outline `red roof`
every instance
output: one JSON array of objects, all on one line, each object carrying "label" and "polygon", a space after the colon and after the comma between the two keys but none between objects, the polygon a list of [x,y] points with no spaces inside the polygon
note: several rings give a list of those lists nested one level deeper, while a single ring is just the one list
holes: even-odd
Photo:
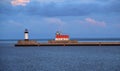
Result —
[{"label": "red roof", "polygon": [[56,38],[69,38],[69,35],[56,35]]}]

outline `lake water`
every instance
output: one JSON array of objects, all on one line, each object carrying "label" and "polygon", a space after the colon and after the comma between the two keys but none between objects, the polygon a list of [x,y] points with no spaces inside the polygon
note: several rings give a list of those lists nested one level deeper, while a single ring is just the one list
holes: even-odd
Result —
[{"label": "lake water", "polygon": [[57,46],[35,47],[16,47],[15,48],[14,43],[8,43],[3,42],[5,43],[0,43],[0,71],[120,71],[120,46]]}]

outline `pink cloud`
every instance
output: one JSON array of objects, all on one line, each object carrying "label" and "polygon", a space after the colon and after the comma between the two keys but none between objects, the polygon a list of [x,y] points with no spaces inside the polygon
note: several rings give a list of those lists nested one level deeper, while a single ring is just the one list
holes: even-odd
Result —
[{"label": "pink cloud", "polygon": [[58,18],[46,18],[43,20],[49,23],[56,24],[60,24],[61,25],[65,23],[60,19]]},{"label": "pink cloud", "polygon": [[90,18],[86,18],[85,20],[90,23],[93,24],[97,24],[97,23],[94,19]]},{"label": "pink cloud", "polygon": [[90,18],[86,18],[85,21],[88,23],[95,25],[104,26],[102,27],[106,26],[106,23],[103,21],[98,21],[94,19]]},{"label": "pink cloud", "polygon": [[29,0],[12,0],[11,3],[13,6],[21,5],[22,6],[27,6],[25,5],[31,1]]}]

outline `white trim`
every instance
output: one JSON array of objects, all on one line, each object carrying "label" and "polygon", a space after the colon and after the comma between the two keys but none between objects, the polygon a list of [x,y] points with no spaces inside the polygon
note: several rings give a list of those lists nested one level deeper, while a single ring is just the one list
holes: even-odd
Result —
[{"label": "white trim", "polygon": [[55,38],[55,40],[69,40],[69,38]]}]

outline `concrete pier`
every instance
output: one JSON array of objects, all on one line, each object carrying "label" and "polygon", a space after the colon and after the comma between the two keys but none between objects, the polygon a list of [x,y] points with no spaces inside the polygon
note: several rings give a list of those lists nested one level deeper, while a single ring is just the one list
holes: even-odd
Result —
[{"label": "concrete pier", "polygon": [[52,42],[54,41],[49,41],[45,43],[39,43],[33,40],[19,40],[17,44],[14,45],[17,46],[120,46],[120,42],[78,42],[74,41],[76,42],[71,41],[70,43],[70,41],[62,42],[57,42],[59,41],[55,42],[56,41]]},{"label": "concrete pier", "polygon": [[16,46],[35,46],[39,44],[37,41],[31,40],[20,40],[17,42],[18,43],[14,45]]}]

